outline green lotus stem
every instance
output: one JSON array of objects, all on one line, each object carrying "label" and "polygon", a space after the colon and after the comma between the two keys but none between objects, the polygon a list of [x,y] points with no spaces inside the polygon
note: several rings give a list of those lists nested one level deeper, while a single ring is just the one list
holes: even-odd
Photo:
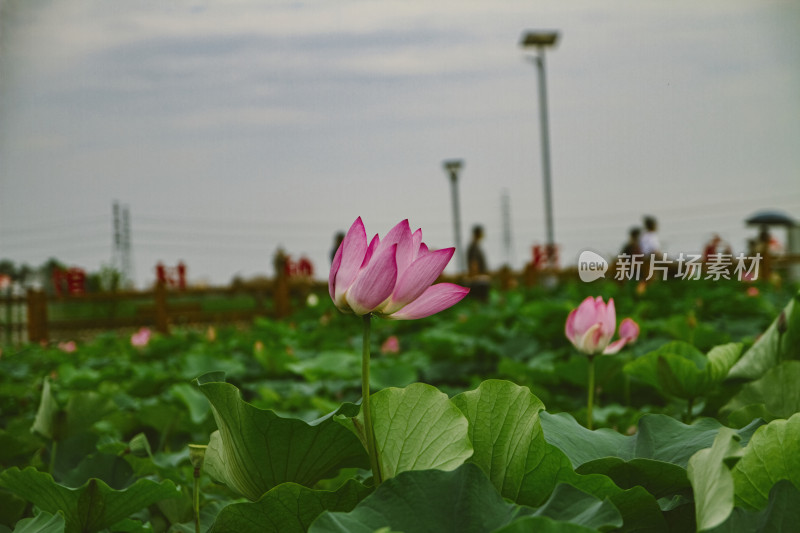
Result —
[{"label": "green lotus stem", "polygon": [[195,533],[200,533],[200,479],[207,445],[199,445],[189,444],[189,453],[190,461],[193,467],[193,480],[194,484],[193,489],[193,506],[195,529]]},{"label": "green lotus stem", "polygon": [[366,443],[375,486],[378,486],[382,481],[382,476],[380,470],[380,465],[376,446],[369,400],[370,396],[369,375],[370,353],[371,315],[370,313],[363,315],[363,339],[362,362],[362,407],[364,415],[364,426]]},{"label": "green lotus stem", "polygon": [[593,418],[592,413],[594,396],[595,382],[595,372],[594,363],[595,355],[589,355],[588,360],[588,381],[587,394],[588,398],[587,403],[587,428],[591,430],[593,429]]},{"label": "green lotus stem", "polygon": [[623,374],[623,385],[624,403],[626,407],[630,407],[631,403],[630,394],[630,376],[627,374]]},{"label": "green lotus stem", "polygon": [[58,446],[58,440],[52,439],[51,446],[49,462],[49,473],[53,476],[55,466],[56,458],[56,454]]},{"label": "green lotus stem", "polygon": [[687,407],[686,420],[686,424],[691,424],[692,422],[693,415],[692,414],[693,408],[694,398],[689,398],[688,400]]},{"label": "green lotus stem", "polygon": [[193,505],[195,528],[195,533],[200,533],[200,516],[199,512],[200,508],[200,495],[199,484],[200,472],[198,468],[194,468],[194,476],[193,499]]}]

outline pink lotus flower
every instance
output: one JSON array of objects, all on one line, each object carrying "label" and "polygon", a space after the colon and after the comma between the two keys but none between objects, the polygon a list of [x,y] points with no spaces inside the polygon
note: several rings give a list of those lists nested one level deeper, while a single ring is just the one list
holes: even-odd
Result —
[{"label": "pink lotus flower", "polygon": [[381,353],[386,354],[395,354],[399,353],[400,349],[399,340],[397,336],[393,335],[387,338],[382,344],[380,348]]},{"label": "pink lotus flower", "polygon": [[612,343],[610,343],[616,329],[616,314],[613,298],[606,304],[601,297],[593,298],[588,296],[578,308],[571,311],[566,322],[565,332],[567,337],[578,350],[589,355],[595,355],[599,353],[612,354],[619,352],[624,345],[637,339],[639,334],[639,326],[630,318],[624,319],[620,325],[619,331],[620,339]]},{"label": "pink lotus flower", "polygon": [[77,350],[77,346],[74,340],[70,340],[72,341],[60,342],[58,344],[58,348],[62,351],[66,353],[72,353]]},{"label": "pink lotus flower", "polygon": [[150,328],[142,327],[135,333],[131,337],[130,341],[132,346],[137,347],[142,347],[146,346],[149,342],[152,334]]},{"label": "pink lotus flower", "polygon": [[406,320],[427,317],[450,307],[465,297],[470,289],[449,283],[432,284],[442,272],[454,253],[454,247],[430,252],[422,240],[421,228],[411,232],[408,220],[403,220],[388,232],[382,240],[376,234],[368,245],[366,233],[362,220],[359,216],[350,228],[334,257],[329,277],[329,293],[337,308],[341,311],[363,316],[371,313],[388,318]]}]

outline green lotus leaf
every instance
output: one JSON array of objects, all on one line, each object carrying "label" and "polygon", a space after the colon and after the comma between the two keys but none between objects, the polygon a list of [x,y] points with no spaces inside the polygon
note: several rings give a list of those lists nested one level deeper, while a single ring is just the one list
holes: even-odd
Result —
[{"label": "green lotus leaf", "polygon": [[780,480],[770,490],[766,507],[760,511],[747,510],[741,507],[735,507],[726,521],[718,526],[704,533],[795,533],[800,522],[800,492],[790,481]]},{"label": "green lotus leaf", "polygon": [[693,489],[697,530],[704,531],[720,525],[728,518],[734,507],[734,482],[730,470],[730,462],[738,459],[743,453],[742,449],[738,442],[739,436],[731,429],[723,427],[719,431],[711,447],[697,452],[690,458],[687,468],[687,474]]},{"label": "green lotus leaf", "polygon": [[[608,429],[588,430],[567,413],[556,414],[541,413],[540,417],[546,440],[567,455],[576,471],[581,474],[601,474],[609,476],[622,489],[641,485],[657,498],[689,493],[690,485],[686,472],[688,462],[693,454],[712,445],[722,425],[714,419],[703,418],[688,426],[666,415],[645,415],[639,420],[637,432],[631,436],[625,436]],[[755,422],[735,432],[745,444],[761,422]]]},{"label": "green lotus leaf", "polygon": [[[606,530],[619,527],[622,522],[618,510],[609,502],[600,500],[569,485],[559,485],[549,500],[537,510],[506,502],[479,467],[468,463],[452,471],[430,470],[404,472],[386,481],[348,513],[323,512],[311,526],[309,533],[369,533],[386,528],[391,531],[474,533],[499,530],[526,516],[535,516],[543,519],[539,523],[558,521],[586,527],[589,531]],[[584,531],[583,529],[553,529],[550,531]]]},{"label": "green lotus leaf", "polygon": [[744,450],[742,458],[732,470],[737,504],[749,509],[763,509],[767,504],[769,491],[779,480],[789,480],[795,487],[800,488],[800,412],[785,420],[775,420],[757,430]]},{"label": "green lotus leaf", "polygon": [[66,526],[64,515],[61,511],[54,514],[46,512],[41,512],[34,517],[21,520],[17,523],[14,529],[14,533],[64,533]]},{"label": "green lotus leaf", "polygon": [[29,501],[41,509],[52,514],[63,512],[66,524],[65,533],[93,533],[109,527],[133,513],[161,500],[180,496],[181,492],[172,481],[167,480],[160,483],[147,479],[140,479],[124,490],[114,490],[101,480],[92,478],[80,487],[73,489],[56,483],[49,474],[38,471],[31,467],[21,470],[15,467],[0,473],[0,484],[20,497]]},{"label": "green lotus leaf", "polygon": [[233,490],[254,501],[270,489],[284,482],[292,482],[307,486],[332,475],[344,467],[368,467],[368,460],[364,448],[353,433],[329,416],[311,424],[299,419],[281,417],[272,411],[260,409],[242,400],[239,390],[234,386],[218,380],[218,373],[199,377],[197,381],[202,393],[208,398],[219,430],[212,434],[206,454],[204,468],[207,473]]},{"label": "green lotus leaf", "polygon": [[796,304],[800,297],[799,291],[789,302],[768,328],[732,368],[729,373],[728,378],[732,380],[754,380],[759,378],[770,369],[785,360],[800,360],[800,307]]},{"label": "green lotus leaf", "polygon": [[533,485],[524,483],[525,477],[535,470],[544,454],[544,445],[534,446],[541,433],[538,412],[544,409],[544,404],[526,388],[501,380],[486,380],[477,389],[459,394],[452,398],[452,402],[462,411],[469,421],[469,436],[475,451],[470,461],[479,465],[503,496],[517,502],[541,501],[549,495],[549,490],[539,494],[522,494],[523,487],[537,488]]},{"label": "green lotus leaf", "polygon": [[390,388],[381,390],[371,396],[371,407],[376,445],[378,449],[381,472],[384,480],[407,470],[425,470],[430,469],[451,470],[462,464],[474,453],[468,434],[468,421],[448,396],[429,384],[415,383],[403,388]]},{"label": "green lotus leaf", "polygon": [[372,490],[351,478],[335,491],[313,490],[294,483],[283,483],[266,492],[258,501],[231,504],[221,510],[208,533],[221,533],[233,531],[240,533],[305,533],[314,519],[324,511],[348,512]]},{"label": "green lotus leaf", "polygon": [[757,416],[769,421],[779,418],[787,418],[800,411],[800,361],[786,361],[768,370],[758,380],[745,384],[737,395],[733,398],[721,409],[721,413],[730,413],[729,418],[738,425],[744,422],[748,422]]},{"label": "green lotus leaf", "polygon": [[562,451],[546,442],[540,421],[547,413],[541,411],[543,405],[528,389],[507,381],[488,380],[474,390],[454,396],[453,402],[460,407],[470,422],[470,435],[475,451],[469,462],[479,465],[503,496],[523,505],[540,506],[550,497],[559,483],[567,483],[599,499],[608,498],[622,514],[624,522],[621,531],[637,531],[643,529],[654,531],[666,531],[666,525],[654,497],[640,486],[623,490],[605,475],[580,475],[575,472],[570,461]]},{"label": "green lotus leaf", "polygon": [[685,399],[691,399],[706,396],[711,389],[722,382],[741,355],[742,345],[735,342],[714,347],[705,355],[687,342],[673,341],[626,364],[624,368],[625,372],[655,387],[663,393]]}]

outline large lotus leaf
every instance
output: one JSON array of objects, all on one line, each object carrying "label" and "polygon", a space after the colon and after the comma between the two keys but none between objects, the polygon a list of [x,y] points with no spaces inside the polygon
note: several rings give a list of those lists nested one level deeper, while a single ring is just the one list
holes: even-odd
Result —
[{"label": "large lotus leaf", "polygon": [[93,453],[86,456],[76,465],[66,471],[59,477],[58,472],[54,473],[61,483],[69,487],[76,487],[81,485],[92,478],[101,479],[113,489],[124,489],[135,481],[133,467],[119,455],[99,453]]},{"label": "large lotus leaf", "polygon": [[180,491],[170,479],[157,483],[148,479],[140,479],[125,490],[113,490],[101,480],[91,479],[79,488],[73,489],[57,484],[49,474],[38,471],[31,467],[21,470],[16,467],[0,472],[0,484],[20,497],[29,501],[41,509],[50,513],[63,512],[66,523],[65,533],[91,533],[105,529],[133,513],[161,500],[180,496]]},{"label": "large lotus leaf", "polygon": [[755,380],[761,377],[764,373],[784,360],[795,360],[800,359],[800,306],[796,305],[800,297],[799,291],[790,301],[770,326],[745,353],[729,372],[728,379],[734,379]]},{"label": "large lotus leaf", "polygon": [[26,464],[34,453],[41,448],[42,444],[41,438],[30,431],[30,422],[29,418],[17,418],[11,419],[4,417],[3,422],[7,426],[0,429],[0,465],[9,466]]},{"label": "large lotus leaf", "polygon": [[234,531],[238,533],[305,533],[314,519],[324,511],[348,512],[372,490],[351,478],[336,491],[313,490],[293,483],[283,483],[264,494],[258,501],[231,504],[221,510],[208,533],[221,533]]},{"label": "large lotus leaf", "polygon": [[[470,461],[479,465],[503,496],[517,502],[535,503],[545,500],[552,487],[524,483],[526,477],[532,474],[540,464],[544,454],[544,443],[540,441],[541,429],[538,415],[545,405],[526,387],[522,387],[508,381],[490,380],[482,382],[477,389],[459,394],[452,398],[452,402],[462,411],[469,421],[469,436],[475,451]],[[535,490],[530,494],[522,494],[523,487]]]},{"label": "large lotus leaf", "polygon": [[356,353],[345,351],[323,351],[310,358],[288,364],[286,366],[289,371],[304,377],[309,381],[316,381],[327,378],[352,379],[357,381],[360,374],[361,355]]},{"label": "large lotus leaf", "polygon": [[[655,498],[641,486],[634,486],[629,489],[623,489],[616,485],[607,475],[593,474],[582,475],[575,472],[572,468],[567,457],[556,447],[548,444],[544,462],[550,467],[559,466],[554,476],[556,483],[568,483],[596,497],[610,500],[620,513],[623,519],[623,524],[618,532],[637,532],[660,533],[667,531],[667,524]],[[534,477],[530,477],[525,481],[531,483],[548,482],[547,478],[538,480]]]},{"label": "large lotus leaf", "polygon": [[348,513],[323,512],[311,525],[308,533],[372,533],[381,528],[390,527],[391,531],[452,533],[487,532],[506,525],[522,514],[531,514],[533,510],[506,502],[479,468],[472,464],[465,464],[451,471],[431,470],[407,471],[387,480]]},{"label": "large lotus leaf", "polygon": [[41,399],[31,431],[53,440],[60,441],[85,431],[104,416],[115,409],[113,402],[107,396],[91,391],[76,391],[71,394],[66,404],[63,408],[59,405],[49,379],[44,378]]},{"label": "large lotus leaf", "polygon": [[420,383],[415,383],[403,388],[390,388],[381,390],[371,396],[371,408],[375,438],[383,480],[405,471],[430,469],[451,470],[464,463],[474,453],[468,434],[468,420],[446,395],[433,386]]},{"label": "large lotus leaf", "polygon": [[786,361],[770,369],[759,379],[743,386],[740,392],[723,407],[720,412],[730,412],[729,419],[736,423],[740,424],[745,421],[749,422],[756,415],[769,421],[778,418],[787,418],[800,411],[800,361]]},{"label": "large lotus leaf", "polygon": [[600,500],[568,485],[559,485],[549,500],[538,510],[506,502],[479,468],[471,464],[465,464],[450,472],[435,470],[404,472],[384,483],[348,513],[323,513],[308,530],[312,533],[365,533],[388,527],[392,531],[461,533],[493,531],[511,524],[515,520],[528,515],[534,515],[602,530],[621,526],[621,516],[610,502]]},{"label": "large lotus leaf", "polygon": [[474,390],[458,395],[452,399],[463,411],[470,423],[470,434],[475,451],[469,462],[477,464],[490,478],[502,495],[524,505],[541,506],[559,483],[568,483],[600,499],[609,498],[622,514],[624,521],[622,531],[664,531],[666,526],[655,499],[640,486],[626,490],[620,489],[609,477],[602,475],[580,475],[575,472],[568,458],[557,448],[546,443],[539,420],[541,403],[528,389],[506,381],[489,380]]},{"label": "large lotus leaf", "polygon": [[[688,426],[666,415],[645,415],[639,421],[636,435],[625,436],[608,429],[589,430],[580,425],[573,417],[565,413],[554,415],[545,412],[540,414],[545,440],[565,453],[579,474],[605,474],[623,489],[641,485],[658,498],[680,493],[688,493],[691,486],[685,472],[690,457],[698,451],[711,446],[722,425],[714,419],[703,418]],[[755,422],[736,432],[745,444],[760,423]]]},{"label": "large lotus leaf", "polygon": [[215,479],[224,483],[233,490],[254,501],[270,489],[284,482],[292,482],[309,486],[345,467],[367,467],[368,461],[364,448],[353,433],[329,417],[311,424],[299,419],[281,417],[272,411],[260,409],[243,401],[238,388],[219,380],[219,374],[210,374],[197,379],[200,390],[209,400],[219,431],[213,434],[206,453],[204,468]]},{"label": "large lotus leaf", "polygon": [[188,409],[192,423],[197,424],[201,424],[207,417],[209,410],[209,404],[205,397],[195,388],[186,382],[182,382],[174,384],[170,388],[170,394],[182,401]]},{"label": "large lotus leaf", "polygon": [[[545,438],[550,443],[560,448],[569,458],[575,468],[592,461],[608,457],[616,457],[626,460],[641,458],[651,459],[673,464],[685,469],[691,456],[698,451],[710,447],[723,424],[714,419],[701,417],[689,426],[667,415],[655,414],[646,414],[639,419],[636,434],[627,437],[609,429],[588,430],[581,425],[568,413],[551,414],[543,411],[540,416]],[[747,443],[761,423],[754,422],[736,432],[744,446]]]},{"label": "large lotus leaf", "polygon": [[547,517],[541,516],[531,516],[517,519],[512,524],[496,530],[492,533],[529,533],[533,532],[540,533],[597,533],[597,529],[587,527],[567,522],[556,521]]},{"label": "large lotus leaf", "polygon": [[734,481],[737,504],[752,509],[763,509],[767,504],[767,496],[771,488],[780,480],[789,480],[795,487],[800,488],[800,412],[787,420],[775,420],[757,430],[750,440],[741,458],[732,471]]},{"label": "large lotus leaf", "polygon": [[687,474],[693,489],[697,530],[702,531],[713,528],[721,524],[728,518],[734,507],[734,482],[729,468],[731,461],[737,460],[742,454],[742,449],[738,442],[738,435],[731,429],[723,427],[720,430],[711,447],[697,452],[690,458],[687,469]]},{"label": "large lotus leaf", "polygon": [[770,489],[767,507],[759,512],[736,507],[725,522],[705,533],[796,533],[800,519],[800,492],[790,481],[780,480]]},{"label": "large lotus leaf", "polygon": [[558,484],[548,501],[535,512],[533,516],[545,516],[559,521],[568,522],[601,531],[620,528],[623,524],[622,517],[614,505],[607,499],[601,500],[568,484]]},{"label": "large lotus leaf", "polygon": [[60,512],[53,514],[46,512],[41,512],[33,518],[27,518],[19,521],[15,526],[14,533],[64,533],[66,525],[64,514]]},{"label": "large lotus leaf", "polygon": [[722,382],[741,354],[742,344],[731,343],[713,347],[706,356],[687,342],[673,341],[626,364],[624,370],[628,374],[633,376],[659,389],[662,393],[685,399],[691,399],[704,396],[715,386]]}]

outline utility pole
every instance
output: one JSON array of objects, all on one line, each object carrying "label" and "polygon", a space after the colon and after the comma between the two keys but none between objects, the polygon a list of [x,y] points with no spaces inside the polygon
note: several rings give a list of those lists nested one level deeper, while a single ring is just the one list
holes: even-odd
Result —
[{"label": "utility pole", "polygon": [[457,262],[459,273],[467,273],[466,261],[462,245],[461,234],[460,207],[458,192],[458,174],[463,165],[463,160],[448,160],[443,162],[444,168],[450,177],[453,215],[454,235]]},{"label": "utility pole", "polygon": [[112,259],[111,264],[112,268],[118,272],[122,273],[122,226],[119,202],[114,201],[112,206],[113,224],[112,228],[113,232],[112,245],[113,243],[112,254]]},{"label": "utility pole", "polygon": [[113,220],[113,241],[112,268],[119,272],[120,276],[120,285],[124,287],[130,287],[133,283],[133,271],[131,255],[131,233],[130,212],[128,206],[120,206],[119,202],[114,201],[112,208]]},{"label": "utility pole", "polygon": [[502,233],[502,237],[506,264],[509,266],[513,265],[514,260],[512,232],[510,209],[510,198],[508,190],[504,190],[501,199]]},{"label": "utility pole", "polygon": [[124,285],[130,289],[133,285],[133,268],[131,254],[131,233],[130,212],[128,206],[124,206],[122,212],[122,277],[124,281]]}]

